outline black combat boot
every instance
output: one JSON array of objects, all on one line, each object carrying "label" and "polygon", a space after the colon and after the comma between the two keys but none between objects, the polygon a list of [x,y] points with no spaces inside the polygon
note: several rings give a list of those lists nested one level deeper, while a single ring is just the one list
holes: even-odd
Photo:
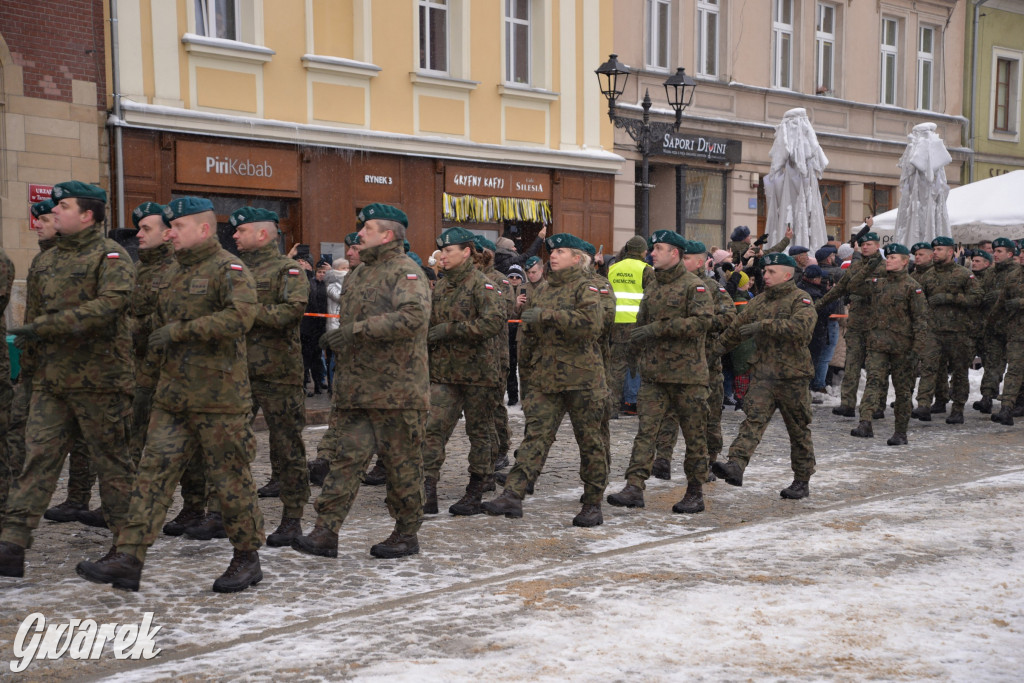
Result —
[{"label": "black combat boot", "polygon": [[263,578],[258,554],[256,550],[246,551],[235,549],[232,560],[225,572],[213,583],[212,591],[220,593],[232,593],[241,591],[260,582]]},{"label": "black combat boot", "polygon": [[931,414],[946,414],[946,402],[936,400],[929,409]]},{"label": "black combat boot", "polygon": [[573,518],[572,522],[573,526],[586,528],[597,526],[603,524],[603,517],[600,504],[583,504],[580,512]]},{"label": "black combat boot", "polygon": [[884,409],[878,409],[872,412],[872,420],[879,420],[884,419],[885,415]]},{"label": "black combat boot", "polygon": [[712,463],[712,470],[716,476],[724,479],[726,483],[735,486],[742,486],[743,478],[743,470],[737,462],[729,460],[723,462],[719,461]]},{"label": "black combat boot", "polygon": [[425,495],[423,509],[424,514],[438,514],[437,491],[437,480],[432,477],[425,477],[424,482],[424,491]]},{"label": "black combat boot", "polygon": [[509,518],[522,518],[522,500],[512,491],[506,488],[498,497],[490,501],[483,502],[481,506],[486,513],[492,515],[504,515]]},{"label": "black combat boot", "polygon": [[867,420],[860,420],[859,425],[855,428],[851,430],[850,435],[856,437],[873,438],[873,430],[871,421]]},{"label": "black combat boot", "polygon": [[92,510],[87,510],[79,514],[78,521],[83,524],[91,527],[100,528],[107,528],[106,520],[101,507],[98,507]]},{"label": "black combat boot", "polygon": [[168,522],[164,525],[162,530],[165,535],[172,536],[181,536],[189,526],[195,525],[201,522],[205,516],[205,511],[201,509],[191,509],[183,508],[174,519]]},{"label": "black combat boot", "polygon": [[293,540],[302,535],[301,522],[301,518],[283,517],[278,527],[274,532],[267,536],[266,542],[269,547],[286,547],[290,546]]},{"label": "black combat boot", "polygon": [[456,503],[449,507],[449,513],[458,516],[470,516],[484,513],[481,505],[484,483],[484,477],[476,474],[471,474],[470,480],[466,488],[464,496]]},{"label": "black combat boot", "polygon": [[143,563],[134,556],[116,551],[116,547],[112,547],[104,557],[94,562],[86,561],[79,562],[76,568],[76,573],[83,578],[94,583],[110,584],[115,588],[123,590],[138,591],[140,582]]},{"label": "black combat boot", "polygon": [[652,476],[659,479],[666,480],[671,480],[671,463],[667,458],[655,458],[652,468]]},{"label": "black combat boot", "polygon": [[292,548],[302,553],[333,558],[337,558],[338,540],[338,534],[321,525],[316,525],[309,535],[296,537],[291,544]]},{"label": "black combat boot", "polygon": [[500,454],[494,459],[493,468],[495,472],[502,470],[508,467],[510,463],[508,456],[507,449],[504,453]]},{"label": "black combat boot", "polygon": [[991,414],[993,405],[993,399],[989,396],[983,396],[982,399],[973,403],[973,408],[978,411],[984,414]]},{"label": "black combat boot", "polygon": [[856,417],[856,412],[854,407],[840,405],[832,409],[832,414],[845,417]]},{"label": "black combat boot", "polygon": [[696,482],[688,482],[687,488],[683,498],[672,507],[673,513],[694,514],[705,511],[705,506],[702,491],[702,483],[698,481]]},{"label": "black combat boot", "polygon": [[963,405],[954,404],[951,409],[949,416],[944,420],[948,424],[963,424],[964,422]]},{"label": "black combat boot", "polygon": [[384,559],[393,559],[418,554],[420,550],[416,534],[402,534],[397,531],[393,531],[389,537],[384,541],[371,546],[370,553],[373,557]]},{"label": "black combat boot", "polygon": [[920,407],[916,407],[912,410],[911,417],[912,417],[921,421],[931,421],[931,411],[926,407],[918,406]]},{"label": "black combat boot", "polygon": [[281,489],[279,481],[275,478],[271,478],[265,485],[257,490],[258,496],[261,498],[276,498],[280,496],[280,491]]},{"label": "black combat boot", "polygon": [[1014,426],[1014,412],[1011,404],[1005,402],[1001,404],[999,412],[991,415],[991,421],[1008,426]]},{"label": "black combat boot", "polygon": [[370,486],[378,486],[386,484],[386,472],[378,457],[378,459],[372,468],[363,475],[363,484]]},{"label": "black combat boot", "polygon": [[900,432],[894,432],[894,434],[887,440],[887,444],[891,446],[903,445],[907,445],[908,443],[907,437],[906,433]]},{"label": "black combat boot", "polygon": [[63,503],[49,508],[45,511],[43,517],[48,520],[61,523],[78,521],[78,515],[89,510],[87,504],[74,502],[66,499]]},{"label": "black combat boot", "polygon": [[632,508],[641,508],[645,507],[644,494],[642,489],[635,485],[627,483],[623,489],[618,493],[614,494],[610,494],[607,498],[608,503],[614,506]]},{"label": "black combat boot", "polygon": [[0,576],[13,577],[23,577],[24,573],[24,548],[14,543],[4,541],[0,541]]},{"label": "black combat boot", "polygon": [[318,457],[307,462],[307,467],[310,484],[317,486],[322,486],[330,468],[330,464],[328,460],[323,458]]},{"label": "black combat boot", "polygon": [[185,535],[195,540],[210,540],[214,538],[227,538],[227,534],[224,527],[221,513],[217,512],[209,512],[197,523],[191,526],[186,527],[185,531]]},{"label": "black combat boot", "polygon": [[809,482],[805,481],[801,481],[794,479],[790,486],[780,492],[781,497],[787,499],[801,499],[809,496]]}]

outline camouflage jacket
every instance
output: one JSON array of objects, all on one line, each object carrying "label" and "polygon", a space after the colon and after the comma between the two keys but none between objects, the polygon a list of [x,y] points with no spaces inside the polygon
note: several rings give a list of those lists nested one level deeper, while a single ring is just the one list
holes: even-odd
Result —
[{"label": "camouflage jacket", "polygon": [[988,313],[986,321],[989,333],[996,333],[1005,336],[1005,330],[1002,321],[995,316],[995,307],[1002,291],[1022,268],[1012,257],[1011,259],[1005,262],[995,264],[988,269],[991,274],[983,295],[985,306]]},{"label": "camouflage jacket", "polygon": [[[513,318],[515,307],[515,297],[510,283],[505,275],[492,266],[486,269],[483,273],[497,289],[503,304],[503,313],[506,322]],[[508,325],[505,324],[491,343],[494,348],[494,356],[498,374],[507,374],[510,365],[509,332]]]},{"label": "camouflage jacket", "polygon": [[40,254],[34,264],[34,272],[38,277],[26,309],[33,312],[32,322],[40,339],[37,345],[39,363],[33,375],[34,388],[49,391],[75,390],[108,393],[135,393],[128,308],[136,276],[135,268],[127,252],[115,241],[105,238],[98,227],[94,225],[74,234],[61,236],[55,247]]},{"label": "camouflage jacket", "polygon": [[711,326],[707,331],[705,347],[707,353],[710,357],[710,351],[722,332],[729,327],[736,315],[736,307],[732,298],[718,280],[713,277],[704,277],[702,279],[712,296],[714,315]]},{"label": "camouflage jacket", "polygon": [[[10,301],[11,291],[15,275],[15,269],[13,263],[2,248],[0,248],[0,314],[5,312]],[[8,347],[6,343],[6,315],[0,315],[0,334],[5,341],[0,349],[0,384],[10,384],[10,361]]]},{"label": "camouflage jacket", "polygon": [[496,287],[476,267],[470,258],[462,264],[445,272],[445,277],[438,280],[432,292],[430,327],[443,326],[445,337],[429,345],[430,381],[434,383],[486,386],[503,386],[503,380],[495,370],[494,349],[493,340],[506,325],[505,304]]},{"label": "camouflage jacket", "polygon": [[867,331],[871,325],[870,319],[872,314],[870,297],[857,293],[861,284],[870,278],[880,278],[885,276],[885,260],[880,251],[873,256],[855,261],[846,271],[840,281],[818,300],[817,308],[823,308],[841,296],[849,296],[850,302],[847,329],[855,331]]},{"label": "camouflage jacket", "polygon": [[333,408],[342,409],[429,410],[429,374],[427,337],[430,315],[430,290],[421,267],[404,254],[402,242],[396,241],[361,250],[362,264],[347,275],[339,306],[339,326],[353,325],[354,340],[350,348],[336,349],[344,360],[336,366]]},{"label": "camouflage jacket", "polygon": [[995,270],[992,264],[980,271],[972,270],[981,293],[981,299],[979,305],[968,312],[970,322],[969,333],[973,339],[980,341],[986,334],[986,324],[992,305],[998,297],[998,292],[993,290]]},{"label": "camouflage jacket", "polygon": [[[951,261],[944,264],[936,264],[923,275],[920,284],[928,299],[931,316],[931,328],[933,332],[948,333],[970,333],[972,322],[971,311],[981,305],[983,296],[980,284],[971,271]],[[950,301],[946,303],[938,303],[933,299],[937,294],[948,295]]]},{"label": "camouflage jacket", "polygon": [[929,264],[919,267],[915,266],[913,273],[909,276],[917,282],[920,283],[922,278],[932,267],[933,263],[927,263]]},{"label": "camouflage jacket", "polygon": [[241,253],[240,257],[248,268],[255,282],[258,306],[255,320],[246,337],[249,379],[272,383],[299,386],[303,385],[303,366],[299,327],[305,313],[310,290],[309,281],[296,261],[280,254],[276,241],[254,250]]},{"label": "camouflage jacket", "polygon": [[[26,306],[24,319],[27,323],[43,313],[39,307],[40,297],[40,276],[39,265],[42,254],[56,246],[58,238],[39,241],[40,252],[33,257],[26,280]],[[24,382],[31,381],[38,362],[38,343],[30,340],[27,345],[22,351],[20,358],[21,372],[19,381]]]},{"label": "camouflage jacket", "polygon": [[591,278],[591,283],[598,288],[603,309],[603,318],[602,331],[598,341],[603,360],[606,365],[610,362],[610,342],[613,329],[616,309],[616,299],[609,280],[605,277],[594,271]]},{"label": "camouflage jacket", "polygon": [[[1019,343],[1024,342],[1024,268],[1017,268],[1008,275],[990,314],[994,324],[1004,331],[1007,339]],[[1011,300],[1014,304],[1008,304]]]},{"label": "camouflage jacket", "polygon": [[154,327],[171,325],[171,342],[164,350],[153,404],[172,413],[207,413],[244,414],[251,410],[251,392],[247,369],[245,335],[251,327],[257,312],[256,289],[251,275],[237,257],[222,249],[215,236],[192,248],[175,252],[177,267],[172,273],[164,295],[160,297],[154,317]]},{"label": "camouflage jacket", "polygon": [[530,308],[541,308],[540,322],[522,325],[520,360],[523,373],[528,379],[530,389],[546,393],[585,389],[604,390],[606,386],[603,364],[598,342],[603,326],[604,311],[599,288],[591,282],[589,272],[573,267],[550,273],[534,290],[530,302]]},{"label": "camouflage jacket", "polygon": [[722,335],[715,351],[727,351],[737,346],[743,339],[739,331],[741,326],[754,322],[763,322],[760,332],[754,336],[756,346],[750,368],[751,380],[784,380],[809,378],[814,375],[809,346],[817,318],[812,300],[808,294],[789,281],[769,288],[742,307],[731,325]]},{"label": "camouflage jacket", "polygon": [[910,353],[924,348],[929,324],[929,309],[921,286],[904,270],[887,272],[885,276],[867,280],[860,287],[860,293],[872,300],[873,312],[867,338],[867,349],[892,354]]},{"label": "camouflage jacket", "polygon": [[156,387],[158,372],[159,354],[155,353],[152,358],[147,359],[148,338],[154,329],[153,317],[159,297],[165,293],[176,265],[173,248],[170,242],[165,242],[157,247],[139,251],[136,285],[131,298],[130,313],[132,321],[133,346],[135,358],[136,383],[140,387],[152,389]]},{"label": "camouflage jacket", "polygon": [[670,269],[656,270],[654,282],[645,289],[637,319],[637,328],[649,326],[655,331],[655,336],[646,340],[639,348],[639,368],[642,381],[663,383],[707,385],[709,375],[705,348],[706,334],[713,324],[714,308],[709,287],[697,276],[687,271],[684,263],[680,262]]}]

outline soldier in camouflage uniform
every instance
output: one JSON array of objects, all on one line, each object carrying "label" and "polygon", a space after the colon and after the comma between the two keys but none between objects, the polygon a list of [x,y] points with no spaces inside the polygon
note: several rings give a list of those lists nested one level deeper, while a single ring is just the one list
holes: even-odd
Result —
[{"label": "soldier in camouflage uniform", "polygon": [[[1001,392],[998,397],[1001,409],[990,417],[992,421],[1009,426],[1013,425],[1022,392],[1024,381],[1024,269],[1019,267],[1008,275],[991,313],[991,321],[1003,327],[1006,332],[1006,342],[1005,357],[1007,365]],[[1001,240],[995,240],[994,245]]]},{"label": "soldier in camouflage uniform", "polygon": [[491,434],[493,429],[492,414],[484,407],[493,401],[496,385],[502,378],[493,371],[497,349],[493,342],[503,327],[507,330],[505,304],[496,286],[476,268],[473,258],[474,234],[464,228],[455,227],[444,231],[437,241],[440,252],[438,260],[445,275],[433,288],[428,338],[430,355],[430,408],[423,451],[425,492],[424,512],[431,515],[438,512],[436,487],[445,458],[445,447],[461,415],[465,409],[465,426],[470,445],[468,458],[470,479],[464,497],[448,509],[452,515],[473,515],[482,513],[481,499],[485,483],[493,474]]},{"label": "soldier in camouflage uniform", "polygon": [[17,337],[33,340],[37,361],[26,435],[26,462],[10,493],[0,544],[0,575],[23,576],[24,548],[31,546],[32,534],[51,497],[76,428],[90,448],[90,456],[98,474],[103,514],[116,537],[125,521],[133,469],[128,452],[131,418],[131,394],[134,385],[127,306],[135,281],[135,269],[128,254],[115,242],[104,237],[99,227],[105,216],[106,193],[100,188],[73,180],[53,186],[54,220],[61,237],[56,248],[44,252],[36,263],[40,281],[26,310],[41,313],[9,331]]},{"label": "soldier in camouflage uniform", "polygon": [[292,540],[301,534],[301,516],[310,495],[305,449],[302,437],[305,421],[302,355],[299,326],[305,312],[310,291],[307,278],[295,261],[279,253],[277,215],[271,211],[245,206],[233,212],[228,220],[235,229],[234,237],[242,259],[256,282],[258,309],[255,321],[246,336],[246,351],[253,402],[251,410],[253,417],[261,409],[268,428],[273,480],[279,482],[283,512],[280,526],[267,537],[267,545],[274,547],[290,546]]},{"label": "soldier in camouflage uniform", "polygon": [[[495,471],[508,467],[508,452],[510,445],[510,432],[508,424],[508,414],[504,399],[506,380],[510,367],[508,336],[508,326],[505,325],[493,342],[496,347],[495,360],[497,377],[502,380],[495,388],[491,403],[491,414],[493,425],[492,457]],[[474,259],[477,266],[497,289],[504,305],[505,320],[511,319],[514,311],[515,299],[508,278],[494,267],[494,254],[496,250],[494,243],[479,235],[475,235],[474,241],[476,248]],[[489,481],[484,490],[494,490],[494,483]]]},{"label": "soldier in camouflage uniform", "polygon": [[874,313],[867,339],[867,383],[860,407],[860,424],[850,432],[852,436],[873,438],[872,415],[875,409],[887,397],[890,375],[896,393],[894,434],[886,441],[891,446],[907,444],[907,426],[909,422],[916,365],[915,349],[923,348],[927,342],[928,308],[922,289],[907,273],[910,252],[904,245],[893,243],[885,246],[886,277],[865,279],[854,291],[872,302]]},{"label": "soldier in camouflage uniform", "polygon": [[917,396],[918,407],[913,410],[912,417],[925,421],[931,421],[931,402],[937,377],[946,372],[947,368],[951,371],[950,397],[953,403],[950,414],[946,419],[947,424],[963,424],[963,410],[969,391],[968,368],[973,358],[973,347],[969,334],[971,322],[969,312],[982,303],[982,290],[971,271],[955,263],[953,259],[955,244],[952,238],[941,236],[932,241],[935,265],[921,277],[920,284],[927,297],[930,310],[930,333],[924,357],[930,360],[925,365]]},{"label": "soldier in camouflage uniform", "polygon": [[986,284],[983,296],[985,307],[989,312],[981,326],[984,331],[984,373],[981,384],[982,399],[972,404],[975,409],[986,414],[991,413],[993,400],[997,396],[1006,366],[1007,340],[1008,328],[1002,321],[991,315],[1001,292],[1005,289],[1007,282],[1021,268],[1014,258],[1015,247],[1012,241],[1003,236],[993,241],[993,255],[994,265],[988,269],[990,274]]},{"label": "soldier in camouflage uniform", "polygon": [[[584,241],[585,250],[594,265],[590,272],[592,284],[598,288],[603,308],[603,320],[602,331],[598,343],[601,353],[606,385],[612,369],[610,341],[614,326],[616,311],[616,299],[609,280],[596,270],[597,265],[594,260],[598,252],[593,244]],[[605,418],[602,424],[602,436],[610,464],[610,419],[618,417],[617,406],[613,403],[610,388],[609,393]]]},{"label": "soldier in camouflage uniform", "polygon": [[601,500],[607,483],[608,461],[601,432],[604,411],[593,408],[605,400],[607,390],[598,341],[604,325],[600,289],[591,282],[589,257],[583,239],[562,232],[546,239],[552,272],[536,290],[521,317],[523,335],[520,358],[528,379],[530,394],[523,407],[526,420],[526,436],[518,451],[515,465],[508,476],[503,493],[495,499],[482,504],[488,514],[522,517],[522,499],[529,483],[535,481],[547,457],[551,435],[568,411],[580,452],[580,476],[584,486],[581,512],[572,520],[575,526],[594,526],[602,523]]},{"label": "soldier in camouflage uniform", "polygon": [[815,471],[815,459],[809,426],[812,418],[809,383],[814,372],[808,346],[816,323],[816,313],[809,295],[796,287],[792,280],[797,263],[786,254],[773,253],[764,257],[766,291],[742,307],[733,323],[722,335],[715,349],[718,356],[736,346],[745,338],[752,337],[756,340],[756,351],[751,363],[749,389],[744,398],[745,417],[733,442],[726,462],[718,461],[711,466],[714,473],[731,485],[742,486],[744,472],[776,408],[781,412],[790,440],[794,482],[780,493],[783,498],[800,499],[809,495],[809,480]]},{"label": "soldier in camouflage uniform", "polygon": [[159,298],[148,343],[148,354],[162,353],[145,450],[139,464],[127,522],[116,538],[116,549],[96,562],[80,562],[75,571],[82,577],[97,583],[109,583],[120,589],[137,590],[147,551],[156,539],[176,487],[190,459],[201,453],[210,487],[216,492],[234,554],[228,569],[212,584],[215,592],[240,592],[263,578],[257,551],[264,541],[263,520],[249,467],[255,455],[255,438],[250,425],[251,394],[246,362],[245,336],[258,312],[255,283],[243,264],[219,245],[212,202],[207,199],[185,197],[172,200],[163,210],[177,264],[164,295]]},{"label": "soldier in camouflage uniform", "polygon": [[[862,256],[861,261],[855,261],[836,285],[814,304],[816,310],[821,310],[843,295],[850,298],[849,314],[845,333],[846,359],[841,390],[841,405],[833,409],[833,414],[848,417],[856,416],[856,399],[866,352],[866,341],[872,315],[870,302],[852,291],[867,278],[880,278],[885,276],[885,262],[879,251],[880,239],[876,232],[867,232],[858,241]],[[875,407],[873,414],[884,412],[884,398],[883,403]]]},{"label": "soldier in camouflage uniform", "polygon": [[421,267],[404,253],[403,242],[408,219],[403,211],[389,205],[371,204],[359,212],[363,226],[359,233],[361,265],[347,276],[340,302],[338,328],[325,334],[326,342],[342,359],[353,355],[357,349],[365,349],[365,357],[337,365],[331,410],[336,413],[339,447],[331,456],[331,467],[315,505],[318,516],[313,532],[295,539],[291,546],[300,552],[328,557],[337,557],[338,534],[358,491],[361,476],[376,451],[386,471],[388,511],[396,521],[395,530],[386,540],[371,547],[371,556],[392,559],[420,552],[417,534],[423,518],[424,492],[422,453],[429,399],[429,376],[427,338],[430,316],[430,290]]},{"label": "soldier in camouflage uniform", "polygon": [[[911,277],[919,284],[922,278],[933,266],[933,250],[930,242],[920,242],[914,244],[909,251],[915,260],[914,267]],[[932,414],[938,414],[945,413],[949,395],[948,377],[946,372],[939,372],[935,379],[934,394],[934,402],[930,410]],[[934,348],[928,343],[925,348],[919,348],[915,350],[918,359],[916,372],[916,376],[918,380],[923,376],[925,367],[938,363],[938,356],[928,355]]]},{"label": "soldier in camouflage uniform", "polygon": [[706,249],[703,243],[690,241],[673,231],[659,230],[651,236],[655,282],[645,289],[635,329],[631,333],[639,363],[642,384],[638,397],[639,426],[626,475],[626,485],[621,492],[608,496],[609,504],[626,507],[644,507],[643,489],[651,473],[656,439],[664,420],[669,417],[682,428],[686,446],[684,469],[687,479],[687,488],[683,499],[673,506],[673,512],[698,513],[704,510],[702,484],[706,481],[708,469],[706,435],[708,384],[708,369],[705,351],[706,334],[713,322],[714,308],[708,286],[693,272],[703,267]]}]

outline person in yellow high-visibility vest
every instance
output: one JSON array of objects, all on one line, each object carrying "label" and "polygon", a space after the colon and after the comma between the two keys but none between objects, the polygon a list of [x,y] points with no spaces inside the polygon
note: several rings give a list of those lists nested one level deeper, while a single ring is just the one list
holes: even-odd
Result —
[{"label": "person in yellow high-visibility vest", "polygon": [[635,375],[635,360],[631,353],[629,337],[630,332],[635,326],[645,285],[653,275],[652,267],[644,261],[647,251],[647,242],[642,236],[634,236],[627,241],[618,258],[608,269],[608,277],[616,298],[616,313],[610,341],[611,351],[611,370],[609,379],[610,413],[614,418],[618,415],[620,404],[631,414],[635,414],[636,390],[624,396],[623,389],[628,368]]}]

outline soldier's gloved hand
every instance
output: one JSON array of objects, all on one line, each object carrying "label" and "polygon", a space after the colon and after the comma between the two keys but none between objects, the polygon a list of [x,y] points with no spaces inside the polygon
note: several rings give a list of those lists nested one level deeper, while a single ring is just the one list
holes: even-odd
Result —
[{"label": "soldier's gloved hand", "polygon": [[758,321],[745,324],[739,327],[739,332],[741,336],[745,338],[757,335],[761,330],[764,322]]},{"label": "soldier's gloved hand", "polygon": [[329,345],[329,336],[328,338],[329,333],[325,333],[319,337],[318,342],[318,346],[323,350],[329,350],[330,346]]},{"label": "soldier's gloved hand", "polygon": [[1022,303],[1024,303],[1024,299],[1015,298],[1013,299],[1008,299],[1004,301],[1004,308],[1009,312],[1014,312],[1019,311],[1022,307]]},{"label": "soldier's gloved hand", "polygon": [[642,343],[655,336],[655,331],[651,325],[642,325],[644,326],[639,326],[630,331],[630,342],[635,343]]},{"label": "soldier's gloved hand", "polygon": [[33,324],[24,325],[24,326],[8,328],[7,333],[15,336],[14,344],[17,348],[22,349],[26,348],[30,342],[40,339]]},{"label": "soldier's gloved hand", "polygon": [[446,338],[449,336],[449,327],[447,323],[443,323],[429,327],[428,332],[428,343],[434,343]]},{"label": "soldier's gloved hand", "polygon": [[521,317],[522,322],[526,324],[532,324],[540,322],[543,309],[538,307],[527,309],[522,312]]},{"label": "soldier's gloved hand", "polygon": [[158,350],[164,348],[172,341],[171,337],[172,325],[165,325],[153,331],[149,336],[148,341],[148,347]]},{"label": "soldier's gloved hand", "polygon": [[984,301],[985,305],[990,307],[994,305],[998,299],[999,293],[998,291],[988,292],[984,297]]},{"label": "soldier's gloved hand", "polygon": [[337,329],[328,332],[324,335],[327,339],[329,346],[335,350],[340,350],[352,343],[354,336],[354,323],[348,323],[338,327]]},{"label": "soldier's gloved hand", "polygon": [[952,304],[954,301],[953,295],[942,293],[936,293],[928,298],[928,304],[935,306]]}]

